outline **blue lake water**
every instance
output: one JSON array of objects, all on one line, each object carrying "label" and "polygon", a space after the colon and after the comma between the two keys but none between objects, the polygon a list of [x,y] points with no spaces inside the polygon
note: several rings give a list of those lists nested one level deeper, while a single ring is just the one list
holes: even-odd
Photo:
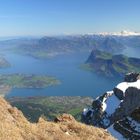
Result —
[{"label": "blue lake water", "polygon": [[123,54],[129,56],[129,57],[133,57],[140,58],[140,47],[134,47],[130,48],[131,47],[127,48],[123,51]]},{"label": "blue lake water", "polygon": [[116,78],[117,79],[110,79],[103,77],[99,76],[94,73],[80,69],[80,65],[84,63],[88,57],[90,53],[78,53],[58,56],[50,59],[44,60],[35,59],[35,58],[12,53],[10,52],[3,52],[4,55],[6,59],[10,62],[12,66],[10,68],[4,69],[0,69],[0,74],[22,73],[25,74],[43,74],[47,75],[54,76],[61,81],[61,85],[54,86],[43,89],[12,89],[10,93],[7,95],[8,97],[15,96],[67,96],[89,96],[96,97],[101,94],[108,90],[112,90],[112,89],[120,80]]}]

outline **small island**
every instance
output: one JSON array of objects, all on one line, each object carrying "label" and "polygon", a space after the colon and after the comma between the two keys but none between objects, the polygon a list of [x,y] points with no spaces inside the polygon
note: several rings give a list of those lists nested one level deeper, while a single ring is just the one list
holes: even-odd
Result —
[{"label": "small island", "polygon": [[60,84],[60,81],[58,80],[54,77],[43,75],[39,76],[41,75],[36,75],[30,74],[32,75],[20,74],[3,74],[5,75],[0,75],[0,85],[8,86],[12,88],[45,88],[49,86],[52,86]]},{"label": "small island", "polygon": [[140,71],[140,59],[136,58],[127,57],[127,56],[121,54],[117,55],[113,55],[110,53],[105,52],[103,51],[97,50],[93,50],[90,55],[85,64],[83,65],[84,69],[86,69],[95,72],[100,75],[102,75],[108,77],[117,77],[115,76],[121,77],[125,74],[133,71],[138,72]]},{"label": "small island", "polygon": [[10,67],[10,63],[4,58],[0,56],[0,68],[5,68]]}]

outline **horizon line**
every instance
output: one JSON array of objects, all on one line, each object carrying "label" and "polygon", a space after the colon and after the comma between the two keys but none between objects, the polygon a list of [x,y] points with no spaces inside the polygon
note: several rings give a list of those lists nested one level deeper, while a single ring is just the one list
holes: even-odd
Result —
[{"label": "horizon line", "polygon": [[28,35],[30,34],[24,35],[26,34],[22,35],[23,34],[19,35],[3,35],[5,36],[0,35],[0,38],[17,38],[32,37],[30,38],[34,37],[35,38],[47,36],[75,36],[90,35],[107,35],[122,36],[136,36],[138,35],[139,37],[140,33],[140,32],[133,31],[127,30],[123,30],[119,32],[98,32],[84,33],[60,33],[56,34],[58,33],[54,34],[56,33],[52,34],[54,33],[50,34],[52,33],[48,34],[41,34],[35,35],[37,34],[32,34]]}]

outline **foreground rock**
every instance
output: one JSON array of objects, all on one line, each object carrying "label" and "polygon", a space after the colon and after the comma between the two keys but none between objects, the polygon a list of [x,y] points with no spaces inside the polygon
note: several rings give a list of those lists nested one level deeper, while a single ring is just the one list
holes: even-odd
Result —
[{"label": "foreground rock", "polygon": [[140,139],[140,109],[139,111],[140,103],[140,74],[136,73],[130,73],[125,76],[125,80],[121,83],[116,86],[112,91],[109,91],[104,94],[93,101],[91,108],[88,108],[84,109],[82,117],[82,121],[86,123],[87,124],[92,124],[92,125],[104,128],[109,128],[113,125],[116,130],[122,134],[127,138],[132,139],[136,139],[134,140]]},{"label": "foreground rock", "polygon": [[13,107],[9,104],[2,98],[0,98],[0,113],[1,111],[0,120],[0,140],[114,140],[114,138],[106,131],[102,129],[96,128],[91,126],[87,126],[83,124],[77,122],[72,116],[64,114],[64,115],[58,117],[56,122],[48,122],[41,118],[39,119],[38,123],[31,123],[23,116],[22,112]]}]

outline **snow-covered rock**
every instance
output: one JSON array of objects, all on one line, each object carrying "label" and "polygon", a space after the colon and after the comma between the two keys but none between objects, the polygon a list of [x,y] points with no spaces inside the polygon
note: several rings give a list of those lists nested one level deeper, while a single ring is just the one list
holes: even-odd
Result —
[{"label": "snow-covered rock", "polygon": [[[135,136],[132,137],[137,138],[139,138],[140,140],[140,119],[138,123],[138,121],[132,119],[131,117],[127,118],[127,123],[126,125],[124,122],[124,118],[125,118],[132,115],[130,114],[137,109],[139,106],[140,108],[140,74],[136,73],[130,73],[125,76],[124,82],[122,82],[115,86],[115,88],[111,91],[109,91],[98,97],[93,102],[91,107],[83,110],[82,117],[82,121],[85,123],[93,125],[104,128],[109,128],[109,130],[114,130],[113,125],[117,126],[116,129],[121,127],[122,128],[120,132],[124,132],[128,131],[129,132],[133,132]],[[122,121],[123,119],[123,125],[120,125],[120,121]],[[127,128],[127,124],[129,126],[129,128]],[[127,137],[129,138],[131,135]]]},{"label": "snow-covered rock", "polygon": [[124,94],[127,88],[128,89],[130,87],[134,87],[138,89],[140,89],[140,80],[135,81],[137,82],[123,82],[117,85],[116,88],[117,88],[123,91]]}]

